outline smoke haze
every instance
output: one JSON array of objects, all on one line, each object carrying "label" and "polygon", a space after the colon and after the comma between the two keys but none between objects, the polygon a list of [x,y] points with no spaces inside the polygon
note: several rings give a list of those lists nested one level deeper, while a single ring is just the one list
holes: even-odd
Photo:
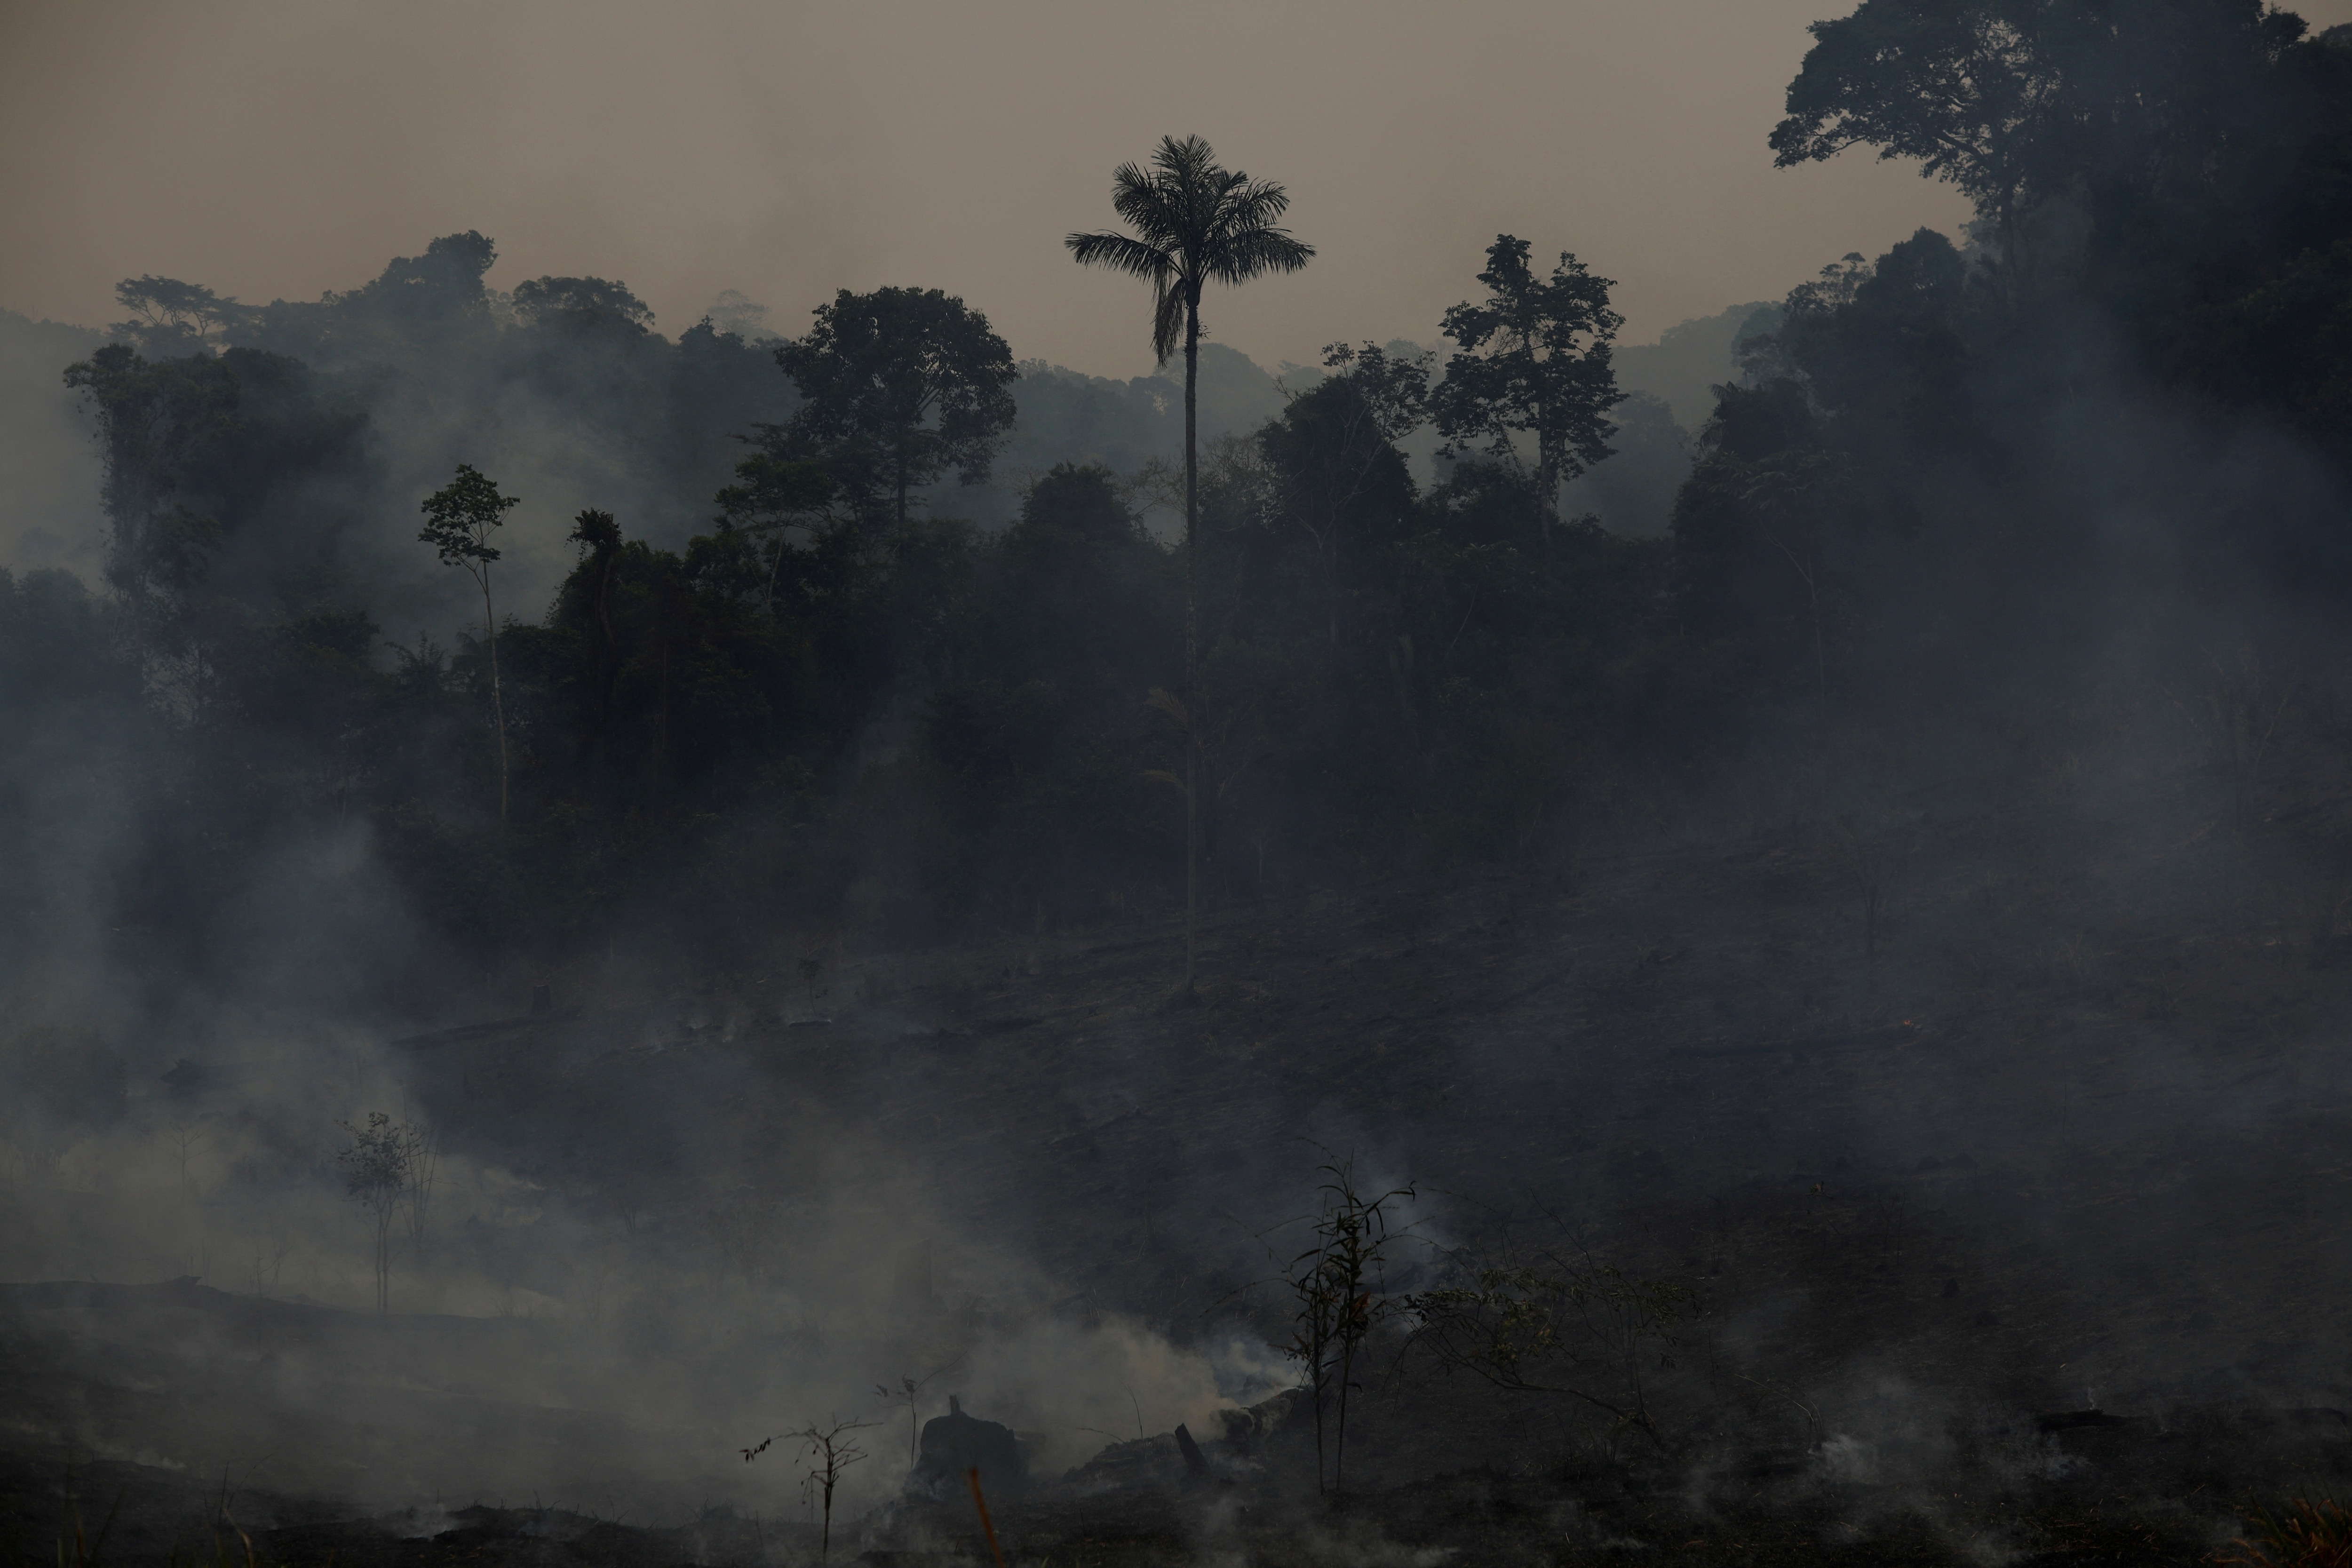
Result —
[{"label": "smoke haze", "polygon": [[1817,8],[1807,4],[1486,5],[1441,16],[1406,5],[1356,9],[1339,28],[1323,6],[1207,6],[1181,26],[1084,5],[691,5],[655,16],[625,6],[282,6],[52,5],[19,0],[0,22],[0,201],[13,216],[0,248],[0,301],[28,313],[93,323],[111,318],[110,279],[147,272],[200,279],[253,304],[347,286],[426,236],[474,227],[497,236],[516,278],[572,271],[627,280],[674,336],[730,288],[768,304],[784,331],[835,289],[918,279],[977,302],[1022,353],[1104,374],[1147,368],[1127,289],[1114,278],[1074,274],[1055,248],[1062,233],[1096,225],[1110,168],[1176,123],[1202,131],[1238,168],[1278,171],[1298,198],[1294,222],[1326,255],[1315,272],[1218,299],[1210,321],[1215,335],[1265,363],[1313,362],[1328,341],[1426,336],[1488,234],[1506,229],[1583,256],[1611,278],[1637,339],[1738,300],[1775,296],[1829,254],[1876,249],[1923,223],[1951,228],[1966,211],[1951,192],[1865,158],[1775,175],[1761,147]]},{"label": "smoke haze", "polygon": [[[825,1549],[793,1432],[855,1422],[829,1548],[937,1565],[980,1559],[950,1395],[1023,1457],[988,1484],[1019,1562],[1529,1562],[1576,1550],[1713,1561],[2201,1561],[2282,1499],[2352,1484],[2342,1018],[2352,999],[2350,299],[2352,38],[2281,33],[2235,0],[2165,0],[2232,46],[2063,56],[2082,132],[1978,205],[1865,146],[1776,174],[1766,142],[1811,47],[1812,5],[1640,5],[1284,7],[13,5],[0,21],[0,1505],[33,1539],[114,1488],[126,1559],[162,1563],[232,1517],[272,1562],[426,1562],[798,1564]],[[1286,184],[1314,265],[1205,299],[1196,530],[1186,535],[1184,363],[1152,365],[1136,280],[1072,265],[1063,235],[1108,224],[1111,167],[1196,128],[1227,162]],[[856,395],[906,371],[855,358],[861,322],[970,368],[913,416]],[[511,506],[479,526],[496,561],[417,536],[473,471]],[[210,288],[244,308],[125,321],[143,278]],[[1475,330],[1516,301],[1559,329],[1535,370]],[[959,395],[986,461],[936,457]]]}]

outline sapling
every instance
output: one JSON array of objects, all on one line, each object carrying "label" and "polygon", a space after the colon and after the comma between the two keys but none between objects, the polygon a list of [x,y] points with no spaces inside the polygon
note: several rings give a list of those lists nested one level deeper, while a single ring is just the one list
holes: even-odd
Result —
[{"label": "sapling", "polygon": [[740,1450],[747,1464],[779,1440],[798,1442],[806,1467],[803,1478],[803,1496],[822,1499],[821,1563],[829,1557],[830,1514],[835,1492],[846,1468],[869,1456],[846,1435],[874,1425],[862,1422],[845,1422],[831,1415],[823,1426],[814,1423],[800,1430],[764,1439],[757,1446]]},{"label": "sapling", "polygon": [[385,1112],[369,1112],[364,1129],[343,1121],[338,1123],[351,1142],[336,1157],[345,1173],[347,1195],[358,1203],[373,1222],[374,1270],[378,1312],[388,1312],[388,1282],[392,1233],[395,1215],[410,1185],[409,1159],[411,1128],[405,1123],[395,1126]]},{"label": "sapling", "polygon": [[908,1406],[909,1417],[909,1459],[910,1467],[918,1461],[919,1446],[919,1395],[924,1381],[902,1374],[895,1388],[884,1385],[877,1385],[877,1394],[892,1403],[903,1398]]},{"label": "sapling", "polygon": [[282,1231],[275,1234],[272,1241],[267,1245],[258,1242],[255,1244],[251,1268],[254,1293],[257,1298],[267,1298],[276,1288],[289,1247],[285,1235]]},{"label": "sapling", "polygon": [[205,1143],[205,1136],[199,1123],[183,1121],[171,1123],[169,1137],[176,1161],[181,1187],[184,1193],[189,1184],[188,1168],[192,1156]]},{"label": "sapling", "polygon": [[401,1131],[406,1174],[404,1200],[404,1212],[410,1242],[420,1262],[423,1257],[431,1197],[436,1176],[439,1151],[436,1136],[412,1122],[404,1124]]},{"label": "sapling", "polygon": [[1388,1205],[1416,1196],[1409,1186],[1368,1196],[1355,1187],[1352,1161],[1334,1159],[1319,1168],[1326,1179],[1317,1190],[1323,1206],[1310,1226],[1315,1243],[1293,1258],[1286,1281],[1297,1303],[1296,1335],[1285,1353],[1299,1363],[1315,1407],[1319,1489],[1323,1489],[1327,1394],[1336,1389],[1336,1417],[1331,1434],[1330,1490],[1342,1487],[1349,1399],[1357,1358],[1376,1328],[1401,1306],[1381,1294],[1388,1249],[1404,1232],[1391,1226]]},{"label": "sapling", "polygon": [[509,510],[520,503],[519,498],[499,495],[496,483],[467,464],[459,464],[453,480],[420,503],[427,521],[417,536],[420,542],[434,545],[443,564],[460,566],[472,577],[482,595],[499,773],[499,823],[502,830],[508,822],[509,796],[508,740],[498,658],[497,626],[490,584],[490,566],[501,554],[489,542]]}]

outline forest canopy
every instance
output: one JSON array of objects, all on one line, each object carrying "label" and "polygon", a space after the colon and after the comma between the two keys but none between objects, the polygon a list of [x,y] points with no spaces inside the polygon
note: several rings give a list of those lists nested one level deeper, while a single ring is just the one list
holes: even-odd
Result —
[{"label": "forest canopy", "polygon": [[[1619,378],[1607,257],[1572,254],[1554,233],[1460,236],[1462,303],[1428,324],[1444,359],[1407,342],[1334,344],[1318,371],[1215,391],[1241,357],[1213,342],[1199,357],[1204,418],[1190,547],[1167,539],[1183,498],[1177,383],[1100,381],[1017,358],[982,309],[919,282],[837,294],[796,337],[750,336],[708,317],[670,340],[621,281],[550,276],[492,290],[493,240],[450,234],[352,290],[255,306],[172,278],[126,279],[110,342],[58,370],[80,395],[105,467],[103,571],[0,573],[0,715],[26,741],[0,780],[0,835],[28,874],[0,889],[0,942],[20,961],[77,921],[160,972],[206,973],[238,935],[215,917],[284,875],[289,840],[352,834],[413,931],[409,958],[325,981],[395,1005],[436,953],[558,953],[623,942],[730,963],[790,922],[880,945],[1166,912],[1182,900],[1188,798],[1209,906],[1512,860],[1550,863],[1722,814],[1893,795],[1964,755],[1999,758],[2121,685],[2190,690],[2228,648],[2292,669],[2337,658],[2352,583],[2352,40],[2248,0],[1871,0],[1819,24],[1769,146],[1782,165],[1849,154],[1906,160],[1970,198],[1975,224],[1831,261],[1771,308],[1724,319],[1738,342],[1697,429]],[[468,475],[516,506],[496,547],[477,529],[478,594],[415,538],[418,504]],[[89,920],[60,903],[98,866],[112,903]],[[1589,510],[1649,506],[1671,525],[1638,538]],[[1198,670],[1185,669],[1186,581],[1197,595]],[[105,832],[45,832],[77,811]]]}]

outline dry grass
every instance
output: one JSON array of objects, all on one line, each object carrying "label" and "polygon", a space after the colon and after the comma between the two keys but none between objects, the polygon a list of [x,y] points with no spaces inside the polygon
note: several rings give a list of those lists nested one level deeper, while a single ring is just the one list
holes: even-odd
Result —
[{"label": "dry grass", "polygon": [[2244,1564],[2251,1568],[2352,1568],[2352,1513],[2330,1499],[2294,1499],[2279,1510],[2255,1509],[2249,1513],[2250,1536],[2233,1540],[2234,1552],[2215,1560],[2223,1564]]}]

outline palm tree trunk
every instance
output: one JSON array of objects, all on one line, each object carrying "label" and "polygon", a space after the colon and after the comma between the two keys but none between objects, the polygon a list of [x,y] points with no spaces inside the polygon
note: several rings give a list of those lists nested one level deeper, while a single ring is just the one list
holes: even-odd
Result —
[{"label": "palm tree trunk", "polygon": [[1189,292],[1185,349],[1185,640],[1186,770],[1185,964],[1182,994],[1193,994],[1196,966],[1197,887],[1197,819],[1200,705],[1197,634],[1197,519],[1198,511],[1197,410],[1198,296],[1196,289]]},{"label": "palm tree trunk", "polygon": [[496,642],[494,612],[488,580],[488,568],[485,563],[481,580],[485,597],[486,629],[491,667],[495,726],[497,735],[500,777],[500,824],[502,830],[509,822],[509,768],[507,739],[503,718],[502,693]]},{"label": "palm tree trunk", "polygon": [[1538,473],[1537,477],[1539,530],[1544,549],[1549,553],[1551,542],[1552,526],[1557,520],[1559,477],[1559,449],[1549,429],[1549,408],[1539,402],[1534,411],[1538,452]]}]

